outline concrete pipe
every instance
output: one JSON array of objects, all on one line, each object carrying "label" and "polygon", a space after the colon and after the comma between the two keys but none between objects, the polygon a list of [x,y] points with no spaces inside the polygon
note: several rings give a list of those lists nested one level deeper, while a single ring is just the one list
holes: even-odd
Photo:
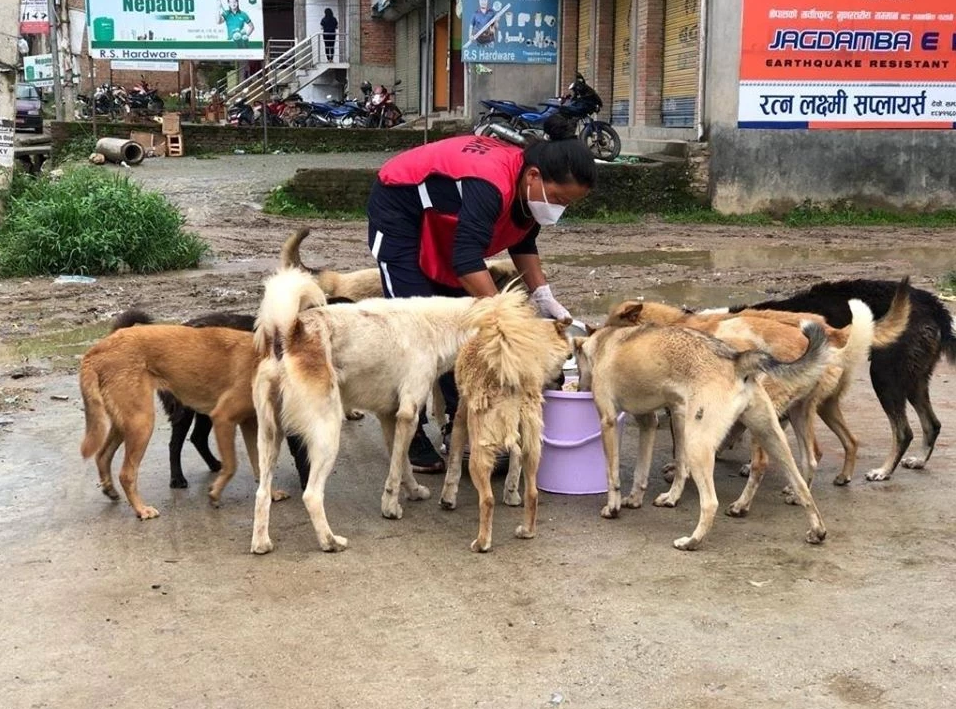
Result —
[{"label": "concrete pipe", "polygon": [[145,153],[142,147],[137,143],[131,140],[119,138],[100,138],[96,144],[96,152],[102,154],[110,161],[114,163],[119,163],[125,161],[128,165],[133,165],[141,163],[145,157]]}]

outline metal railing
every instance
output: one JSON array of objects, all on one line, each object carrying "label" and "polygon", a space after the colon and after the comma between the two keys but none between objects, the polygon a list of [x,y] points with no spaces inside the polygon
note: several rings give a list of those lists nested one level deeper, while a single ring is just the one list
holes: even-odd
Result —
[{"label": "metal railing", "polygon": [[284,88],[298,83],[298,72],[315,70],[317,77],[324,69],[341,68],[347,64],[348,46],[346,32],[336,33],[331,55],[327,52],[324,40],[324,33],[318,32],[297,43],[292,40],[269,40],[266,49],[266,61],[263,69],[239,83],[225,93],[225,102],[230,103],[240,96],[250,101],[257,100],[275,93],[280,93]]}]

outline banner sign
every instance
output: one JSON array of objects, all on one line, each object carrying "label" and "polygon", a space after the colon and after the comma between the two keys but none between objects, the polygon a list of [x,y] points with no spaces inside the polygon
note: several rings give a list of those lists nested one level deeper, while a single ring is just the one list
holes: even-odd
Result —
[{"label": "banner sign", "polygon": [[49,30],[49,21],[47,0],[20,0],[20,34],[48,34]]},{"label": "banner sign", "polygon": [[262,0],[87,0],[87,20],[90,56],[97,59],[180,61],[196,59],[219,60],[264,59]]},{"label": "banner sign", "polygon": [[873,129],[903,128],[956,129],[956,3],[949,0],[809,0],[744,0],[739,91],[738,128]]},{"label": "banner sign", "polygon": [[129,71],[152,72],[179,72],[179,62],[153,61],[132,61],[112,60],[110,63],[110,69],[114,71],[119,71],[124,70]]},{"label": "banner sign", "polygon": [[49,88],[53,86],[53,61],[52,54],[43,54],[44,55],[23,56],[23,73],[26,82],[41,88]]},{"label": "banner sign", "polygon": [[463,0],[462,23],[462,61],[478,63],[529,63],[554,64],[557,60],[557,45],[559,33],[558,19],[558,0]]}]

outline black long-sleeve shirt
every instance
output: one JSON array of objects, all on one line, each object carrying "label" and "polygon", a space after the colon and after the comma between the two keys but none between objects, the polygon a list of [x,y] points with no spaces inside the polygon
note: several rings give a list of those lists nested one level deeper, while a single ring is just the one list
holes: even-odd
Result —
[{"label": "black long-sleeve shirt", "polygon": [[[432,207],[442,214],[457,214],[458,220],[453,246],[453,267],[457,276],[485,270],[484,253],[491,242],[495,224],[502,210],[502,196],[498,189],[488,181],[477,178],[462,178],[460,192],[456,181],[448,177],[436,175],[426,179],[425,184]],[[420,238],[423,208],[418,186],[385,186],[377,183],[368,209],[370,219],[385,226],[410,221],[416,225],[415,238]],[[508,249],[510,254],[537,254],[536,239],[540,226],[523,215],[518,199],[512,207],[511,219],[518,225],[528,224],[528,234],[522,241]]]}]

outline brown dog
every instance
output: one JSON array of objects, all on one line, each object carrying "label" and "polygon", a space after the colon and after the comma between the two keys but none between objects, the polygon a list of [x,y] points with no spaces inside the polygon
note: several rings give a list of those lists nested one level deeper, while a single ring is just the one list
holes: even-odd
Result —
[{"label": "brown dog", "polygon": [[[757,376],[767,372],[779,379],[816,381],[826,364],[826,338],[820,326],[810,323],[803,329],[809,344],[804,356],[792,363],[783,363],[760,351],[737,352],[721,341],[685,327],[603,327],[587,338],[574,338],[581,390],[592,390],[601,423],[608,478],[608,502],[601,515],[608,518],[617,517],[622,504],[619,475],[618,413],[622,410],[635,416],[641,430],[641,454],[630,495],[622,501],[625,507],[641,507],[651,460],[657,409],[668,407],[679,435],[678,468],[670,491],[656,499],[654,505],[673,506],[681,496],[688,468],[700,495],[700,516],[693,534],[673,541],[676,549],[695,550],[712,526],[718,504],[712,475],[717,448],[738,417],[767,452],[784,467],[797,500],[806,510],[811,525],[805,539],[810,543],[820,543],[827,533],[808,488],[798,471],[770,400]],[[728,513],[739,517],[747,513],[762,476],[755,470],[739,499],[730,506]]]},{"label": "brown dog", "polygon": [[[479,495],[479,532],[470,549],[476,552],[487,552],[491,549],[494,502],[491,479],[497,451],[510,451],[512,466],[516,463],[514,452],[519,449],[524,479],[524,523],[514,531],[518,538],[532,539],[536,533],[537,494],[536,477],[541,455],[543,388],[560,377],[563,363],[570,357],[570,346],[565,334],[568,324],[540,319],[528,304],[524,293],[509,291],[496,297],[478,301],[469,315],[478,331],[460,350],[455,365],[455,379],[459,389],[460,401],[452,431],[448,463],[440,504],[447,510],[455,509],[466,436],[470,443],[469,473]],[[513,466],[508,473],[509,482],[517,489],[517,471]]]},{"label": "brown dog", "polygon": [[[117,330],[91,347],[84,356],[80,366],[80,385],[85,407],[86,433],[80,449],[83,459],[95,456],[102,492],[114,500],[120,499],[113,484],[111,462],[120,445],[126,445],[119,479],[129,502],[141,520],[158,516],[158,510],[142,501],[137,488],[138,471],[154,428],[155,411],[153,396],[160,390],[167,391],[185,406],[211,418],[218,448],[222,457],[222,468],[208,490],[211,503],[218,507],[221,493],[236,471],[235,428],[240,427],[256,478],[258,474],[256,413],[252,397],[252,380],[260,360],[254,346],[252,333],[218,327],[196,328],[179,325],[142,325]],[[311,307],[322,302],[302,302],[301,307]],[[275,500],[288,496],[276,490]]]}]

